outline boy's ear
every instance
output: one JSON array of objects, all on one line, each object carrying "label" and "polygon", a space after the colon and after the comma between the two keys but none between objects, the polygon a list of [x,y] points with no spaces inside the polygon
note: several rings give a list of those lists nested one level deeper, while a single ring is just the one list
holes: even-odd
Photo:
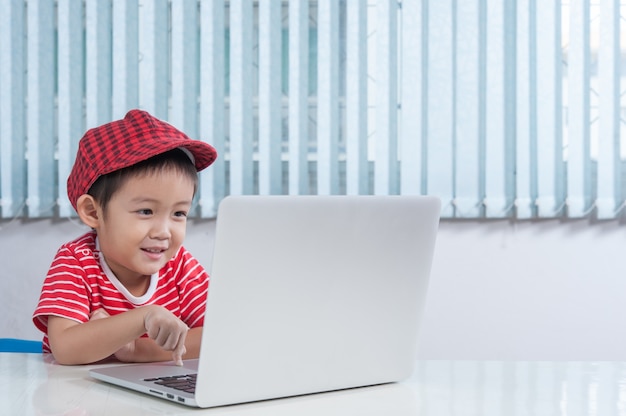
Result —
[{"label": "boy's ear", "polygon": [[99,206],[95,199],[90,195],[84,194],[78,198],[77,203],[77,212],[79,216],[83,223],[92,228],[96,228],[99,224],[100,218],[98,211]]}]

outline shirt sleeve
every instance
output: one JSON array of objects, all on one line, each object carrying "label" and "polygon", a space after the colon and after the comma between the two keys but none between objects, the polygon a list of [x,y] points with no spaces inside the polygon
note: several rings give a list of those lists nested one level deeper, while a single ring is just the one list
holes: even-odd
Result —
[{"label": "shirt sleeve", "polygon": [[68,249],[62,247],[57,253],[45,278],[37,307],[33,315],[33,322],[37,328],[47,334],[47,320],[50,315],[66,318],[81,323],[88,321],[90,312],[90,293],[84,270],[76,256]]},{"label": "shirt sleeve", "polygon": [[198,261],[189,252],[185,251],[182,254],[183,267],[182,268],[182,277],[180,280],[179,291],[181,310],[181,320],[191,328],[203,326],[206,300],[209,282],[209,275]]}]

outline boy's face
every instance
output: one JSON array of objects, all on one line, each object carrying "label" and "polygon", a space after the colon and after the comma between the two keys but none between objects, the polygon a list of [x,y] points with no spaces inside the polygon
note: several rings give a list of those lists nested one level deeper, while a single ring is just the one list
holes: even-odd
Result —
[{"label": "boy's face", "polygon": [[159,270],[172,258],[181,246],[185,236],[187,215],[191,206],[194,190],[194,184],[190,179],[172,169],[167,169],[157,173],[130,177],[119,190],[114,193],[106,209],[106,216],[100,211],[97,232],[101,251],[108,265],[119,280],[132,292],[132,287]]}]

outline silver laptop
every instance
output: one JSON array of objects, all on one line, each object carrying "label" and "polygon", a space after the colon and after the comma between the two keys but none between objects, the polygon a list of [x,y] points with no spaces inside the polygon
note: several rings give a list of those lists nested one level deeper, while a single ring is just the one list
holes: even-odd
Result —
[{"label": "silver laptop", "polygon": [[230,196],[223,200],[218,210],[214,252],[199,360],[187,360],[182,368],[169,363],[114,365],[89,370],[94,378],[190,406],[211,407],[401,381],[411,376],[416,356],[418,333],[426,296],[440,213],[440,199],[426,196]]}]

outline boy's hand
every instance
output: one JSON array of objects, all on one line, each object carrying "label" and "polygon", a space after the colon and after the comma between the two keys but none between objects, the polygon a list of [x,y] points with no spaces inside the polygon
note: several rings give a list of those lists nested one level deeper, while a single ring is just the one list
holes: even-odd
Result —
[{"label": "boy's hand", "polygon": [[156,342],[163,350],[172,351],[172,356],[176,365],[183,366],[182,357],[186,353],[185,342],[186,336],[189,329],[183,322],[166,309],[160,306],[155,305],[151,305],[148,312],[144,318],[144,325],[148,336]]},{"label": "boy's hand", "polygon": [[111,316],[103,309],[101,308],[94,311],[90,314],[90,321],[93,320],[105,318]]},{"label": "boy's hand", "polygon": [[[171,351],[173,360],[178,366],[183,366],[182,357],[186,352],[185,343],[188,327],[178,318],[165,308],[157,305],[146,306],[148,312],[144,315],[144,326],[148,335],[158,346],[167,351]],[[135,361],[136,340],[130,342],[122,347],[114,353],[115,357],[121,361]],[[104,309],[97,309],[91,313],[90,320],[106,318],[110,316]]]}]

